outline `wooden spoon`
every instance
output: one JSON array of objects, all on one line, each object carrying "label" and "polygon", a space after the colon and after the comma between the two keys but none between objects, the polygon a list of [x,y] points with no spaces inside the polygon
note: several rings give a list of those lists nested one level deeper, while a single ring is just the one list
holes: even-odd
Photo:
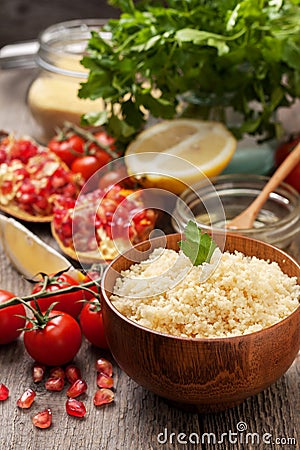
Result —
[{"label": "wooden spoon", "polygon": [[278,168],[274,173],[259,195],[256,198],[244,211],[230,221],[226,226],[226,228],[231,229],[247,229],[252,228],[255,220],[261,208],[265,202],[268,198],[270,193],[281,183],[292,170],[300,161],[300,142]]}]

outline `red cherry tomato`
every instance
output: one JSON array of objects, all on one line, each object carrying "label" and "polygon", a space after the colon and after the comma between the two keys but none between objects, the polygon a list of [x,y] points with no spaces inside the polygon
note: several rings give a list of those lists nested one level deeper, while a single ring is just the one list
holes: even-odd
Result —
[{"label": "red cherry tomato", "polygon": [[[295,138],[287,142],[280,145],[276,151],[275,156],[275,162],[278,167],[295,147],[300,141],[300,135]],[[289,184],[293,187],[299,192],[300,192],[300,163],[298,163],[298,164],[290,173],[286,178],[284,181]]]},{"label": "red cherry tomato", "polygon": [[[65,288],[72,286],[79,286],[79,283],[69,275],[65,273],[58,276],[50,277],[50,281],[46,289],[47,292],[51,292],[58,291],[57,295],[51,296],[52,297],[38,298],[37,301],[40,308],[43,312],[47,310],[52,303],[58,302],[55,308],[67,313],[76,318],[79,314],[83,306],[83,302],[81,300],[84,298],[83,291],[80,290],[69,293],[60,293],[59,291]],[[41,291],[43,284],[42,280],[41,282],[38,282],[32,291],[32,294],[35,294]],[[35,307],[33,300],[31,306]]]},{"label": "red cherry tomato", "polygon": [[51,139],[48,143],[48,148],[56,154],[63,161],[70,167],[72,163],[79,155],[84,153],[84,146],[85,142],[81,137],[76,135],[73,135],[63,140],[61,140],[58,135]]},{"label": "red cherry tomato", "polygon": [[108,135],[105,131],[101,131],[96,133],[95,132],[94,136],[100,143],[106,146],[110,147],[111,150],[115,150],[116,149],[115,140],[112,136]]},{"label": "red cherry tomato", "polygon": [[95,294],[99,294],[100,290],[100,282],[99,277],[100,279],[100,273],[97,271],[91,271],[86,274],[80,284],[84,284],[93,282],[95,284],[88,286],[88,289],[94,293],[84,290],[83,291],[83,295],[86,300],[90,300],[95,298]]},{"label": "red cherry tomato", "polygon": [[[20,329],[25,327],[26,320],[25,318],[17,317],[17,315],[25,316],[25,310],[24,306],[20,303],[15,305],[4,308],[0,310],[0,344],[6,344],[11,342],[15,340],[21,333]],[[16,296],[12,293],[4,290],[0,290],[0,303],[3,303],[12,298]]]},{"label": "red cherry tomato", "polygon": [[106,339],[103,326],[102,312],[98,304],[91,301],[90,303],[86,303],[83,308],[80,315],[79,319],[81,328],[84,335],[90,343],[100,348],[107,349],[108,345]]},{"label": "red cherry tomato", "polygon": [[103,165],[102,161],[98,160],[96,156],[90,155],[75,159],[71,166],[71,169],[73,173],[80,173],[84,179],[84,180],[88,180],[96,171],[100,169]]},{"label": "red cherry tomato", "polygon": [[27,323],[25,332],[24,333],[24,344],[27,351],[32,358],[42,364],[53,366],[59,366],[70,362],[75,356],[80,348],[82,339],[82,335],[80,327],[76,320],[68,314],[62,311],[52,310],[49,314],[49,319],[50,319],[44,328],[34,328],[34,325],[30,322]]},{"label": "red cherry tomato", "polygon": [[105,150],[101,149],[97,149],[95,153],[95,155],[99,162],[101,162],[102,167],[103,167],[107,164],[113,159],[111,157]]}]

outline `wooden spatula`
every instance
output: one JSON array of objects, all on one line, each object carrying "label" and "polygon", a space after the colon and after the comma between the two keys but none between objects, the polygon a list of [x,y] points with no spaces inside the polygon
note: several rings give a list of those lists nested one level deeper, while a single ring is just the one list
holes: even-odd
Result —
[{"label": "wooden spatula", "polygon": [[244,211],[230,221],[226,226],[227,229],[247,229],[252,228],[255,220],[261,208],[268,198],[270,193],[281,183],[292,170],[300,161],[300,142],[278,168],[274,173],[259,195],[256,198]]}]

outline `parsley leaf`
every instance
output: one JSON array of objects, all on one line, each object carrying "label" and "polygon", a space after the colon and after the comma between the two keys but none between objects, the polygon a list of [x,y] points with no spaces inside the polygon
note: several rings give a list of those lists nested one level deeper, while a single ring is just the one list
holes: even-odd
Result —
[{"label": "parsley leaf", "polygon": [[180,247],[185,255],[190,259],[194,266],[202,265],[205,262],[209,263],[212,255],[217,246],[217,244],[213,240],[210,235],[206,233],[202,233],[200,228],[198,227],[196,223],[191,220],[187,223],[185,228],[184,233],[186,239],[179,242]]},{"label": "parsley leaf", "polygon": [[[89,40],[87,52],[81,63],[90,71],[87,81],[82,83],[78,94],[80,98],[104,99],[106,116],[84,115],[85,124],[101,124],[104,117],[106,129],[125,145],[143,128],[149,116],[164,119],[175,118],[182,109],[183,104],[187,105],[185,116],[209,119],[212,109],[219,112],[219,116],[239,140],[246,133],[266,139],[274,138],[280,129],[276,116],[277,108],[291,106],[300,95],[300,0],[158,0],[152,1],[110,0],[111,4],[120,10],[120,19],[110,19],[103,29],[110,34],[110,39],[104,38],[101,34],[94,32]],[[226,117],[229,106],[241,118],[239,126],[231,126],[230,117]]]}]

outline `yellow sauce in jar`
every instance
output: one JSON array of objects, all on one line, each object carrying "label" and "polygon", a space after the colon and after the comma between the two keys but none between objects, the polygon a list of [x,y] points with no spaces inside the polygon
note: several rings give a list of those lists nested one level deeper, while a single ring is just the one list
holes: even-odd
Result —
[{"label": "yellow sauce in jar", "polygon": [[96,111],[102,111],[104,103],[102,99],[93,101],[88,99],[79,99],[78,94],[79,84],[81,80],[77,78],[73,79],[62,75],[51,74],[38,77],[32,84],[28,93],[28,105],[35,120],[42,129],[44,139],[48,140],[55,134],[55,130],[62,127],[65,121],[69,121],[79,125],[81,116],[86,113]]},{"label": "yellow sauce in jar", "polygon": [[27,97],[28,106],[37,124],[40,128],[41,134],[38,139],[45,143],[56,134],[57,128],[61,128],[66,121],[73,122],[79,126],[82,114],[102,111],[104,107],[104,102],[101,98],[94,101],[87,99],[79,99],[78,94],[80,83],[86,80],[88,71],[79,63],[86,51],[88,42],[92,31],[98,31],[106,40],[110,37],[101,31],[105,21],[98,19],[82,19],[63,22],[50,26],[39,35],[39,48],[37,56],[37,63],[41,69],[37,77],[30,86]]}]

